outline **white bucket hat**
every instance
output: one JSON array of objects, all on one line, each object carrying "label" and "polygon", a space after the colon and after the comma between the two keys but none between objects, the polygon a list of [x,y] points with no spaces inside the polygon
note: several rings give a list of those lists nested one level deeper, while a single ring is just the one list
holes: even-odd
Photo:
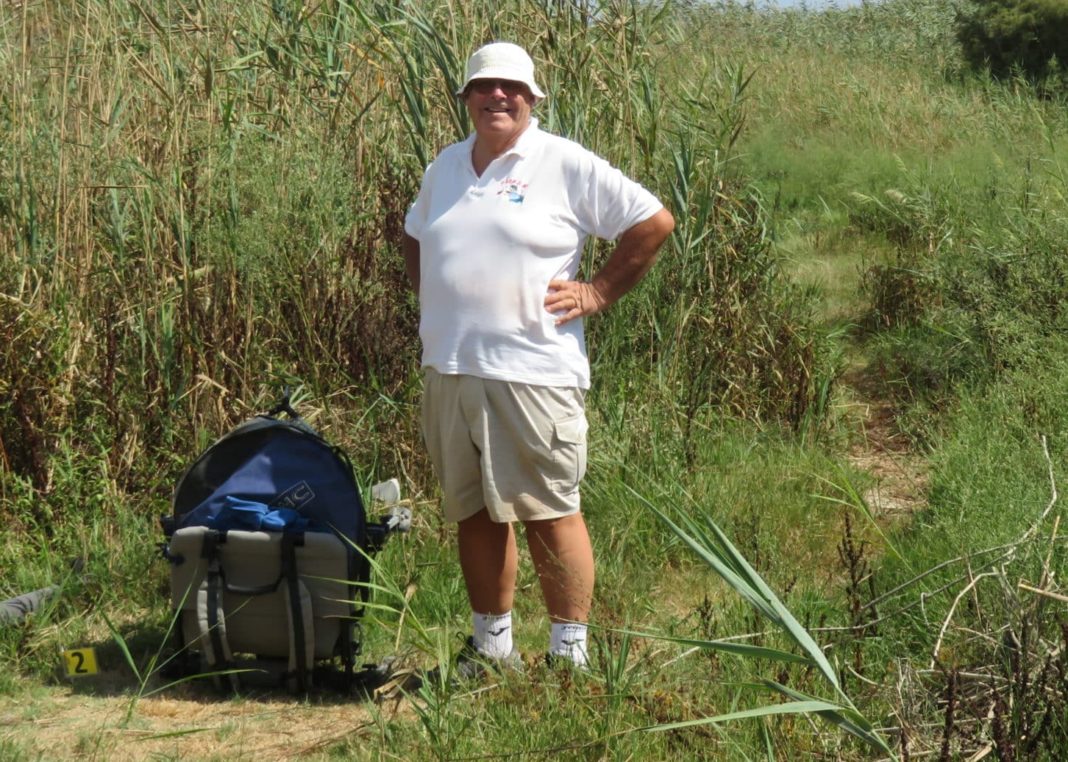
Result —
[{"label": "white bucket hat", "polygon": [[505,42],[496,42],[485,45],[472,54],[467,63],[464,85],[455,94],[460,97],[472,81],[479,79],[497,79],[515,81],[525,84],[535,98],[541,99],[547,97],[534,81],[534,63],[524,49],[517,45]]}]

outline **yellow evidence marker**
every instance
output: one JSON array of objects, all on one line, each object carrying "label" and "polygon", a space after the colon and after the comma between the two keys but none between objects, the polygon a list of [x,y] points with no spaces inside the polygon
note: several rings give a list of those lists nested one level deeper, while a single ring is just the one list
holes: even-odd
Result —
[{"label": "yellow evidence marker", "polygon": [[79,649],[71,649],[63,651],[63,655],[67,676],[72,677],[78,677],[96,674],[98,672],[96,656],[94,648],[81,648]]}]

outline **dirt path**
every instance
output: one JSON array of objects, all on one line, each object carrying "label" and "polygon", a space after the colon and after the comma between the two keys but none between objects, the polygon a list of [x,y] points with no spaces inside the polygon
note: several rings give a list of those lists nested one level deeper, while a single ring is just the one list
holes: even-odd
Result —
[{"label": "dirt path", "polygon": [[927,471],[924,459],[907,436],[902,433],[897,423],[894,405],[879,393],[869,367],[859,364],[844,374],[842,381],[852,399],[851,404],[859,421],[859,433],[847,453],[847,459],[856,468],[867,473],[873,478],[873,482],[863,493],[862,497],[874,515],[886,524],[896,524],[908,518],[926,504]]},{"label": "dirt path", "polygon": [[845,457],[859,470],[871,475],[873,482],[862,496],[873,514],[885,524],[893,524],[906,519],[925,505],[927,480],[924,459],[898,427],[894,410],[878,368],[871,364],[862,327],[871,305],[863,293],[863,271],[866,264],[879,259],[879,241],[853,236],[833,226],[827,230],[806,230],[800,223],[796,229],[784,224],[784,229],[795,231],[779,244],[786,258],[786,271],[795,282],[820,293],[821,319],[841,337],[848,360],[848,368],[839,381],[840,397],[846,407],[848,424],[856,433]]},{"label": "dirt path", "polygon": [[280,693],[224,701],[208,689],[183,686],[135,701],[130,695],[118,695],[129,676],[116,672],[93,676],[74,686],[56,685],[0,700],[0,758],[105,760],[115,762],[150,759],[233,760],[274,760],[331,758],[338,747],[349,741],[359,746],[361,738],[374,739],[368,746],[379,748],[379,726],[407,710],[393,690],[368,700],[331,696],[319,699],[304,699]]},{"label": "dirt path", "polygon": [[0,722],[0,737],[16,743],[28,758],[63,759],[141,760],[149,758],[282,760],[324,752],[346,738],[374,732],[374,721],[367,709],[354,704],[328,706],[308,704],[294,700],[254,701],[204,701],[193,698],[151,697],[136,703],[131,720],[125,721],[130,699],[123,697],[89,698],[57,689],[17,707],[4,707]]},{"label": "dirt path", "polygon": [[33,688],[0,698],[0,759],[83,760],[126,761],[152,759],[233,760],[275,760],[335,758],[337,748],[350,745],[360,748],[362,738],[368,738],[368,746],[380,749],[379,731],[390,719],[409,711],[392,685],[385,686],[375,695],[350,697],[324,691],[310,698],[290,696],[280,691],[262,691],[231,699],[222,698],[207,685],[185,684],[139,699],[128,670],[111,669],[68,683]]}]

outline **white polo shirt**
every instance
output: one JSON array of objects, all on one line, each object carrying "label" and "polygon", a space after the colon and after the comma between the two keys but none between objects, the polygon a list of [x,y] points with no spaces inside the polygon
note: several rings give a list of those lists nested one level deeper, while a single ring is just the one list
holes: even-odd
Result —
[{"label": "white polo shirt", "polygon": [[590,387],[590,374],[581,319],[558,327],[543,304],[551,279],[575,280],[583,246],[588,234],[611,240],[663,208],[654,195],[599,157],[574,142],[541,131],[533,118],[512,149],[494,160],[479,178],[474,171],[471,157],[475,136],[446,148],[426,170],[418,197],[406,216],[405,231],[420,242],[420,335],[423,345],[422,365],[444,374],[467,374],[486,378],[548,386]]}]

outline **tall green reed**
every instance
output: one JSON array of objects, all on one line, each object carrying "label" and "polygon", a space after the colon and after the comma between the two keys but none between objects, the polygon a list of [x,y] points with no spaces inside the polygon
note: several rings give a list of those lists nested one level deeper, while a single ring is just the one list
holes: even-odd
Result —
[{"label": "tall green reed", "polygon": [[[36,42],[4,61],[18,127],[4,149],[4,247],[13,254],[2,265],[6,293],[35,280],[34,311],[60,313],[70,332],[67,378],[93,379],[89,384],[38,382],[75,400],[26,395],[22,440],[52,442],[89,408],[102,411],[94,426],[140,431],[148,462],[200,427],[217,430],[259,404],[278,378],[296,376],[318,388],[358,389],[361,384],[406,395],[415,357],[414,316],[395,244],[423,165],[445,144],[466,132],[464,110],[453,94],[467,53],[483,40],[511,36],[532,49],[551,95],[542,113],[546,126],[581,140],[633,173],[671,203],[687,232],[709,223],[690,216],[708,214],[710,198],[728,209],[737,190],[718,185],[721,162],[742,123],[741,72],[710,66],[703,85],[665,98],[683,83],[670,49],[686,41],[668,9],[616,1],[598,6],[508,3],[429,8],[333,3],[309,9],[282,2],[267,6],[119,6],[95,1],[78,8],[50,2],[24,9],[26,34]],[[671,291],[718,293],[720,285],[705,279],[724,237],[689,234],[674,252],[687,279],[654,276],[652,288],[590,326],[602,379],[633,365],[635,338],[648,372],[663,374],[681,354],[671,345],[700,322]],[[715,384],[734,371],[710,361],[700,379],[689,383],[687,410],[717,399]],[[683,155],[691,156],[688,179],[705,200],[678,197],[666,181]],[[61,67],[28,67],[46,95],[31,101],[19,83],[21,59],[62,61]],[[710,133],[693,142],[686,131],[700,111],[717,115]],[[12,349],[8,383],[18,387],[35,384]],[[760,216],[741,216],[738,229],[757,232],[753,250],[760,252]],[[755,323],[744,327],[779,343],[783,332]],[[755,416],[777,415],[786,408],[774,402]],[[756,397],[727,404],[746,410]]]},{"label": "tall green reed", "polygon": [[794,713],[816,715],[893,758],[894,754],[883,737],[858,710],[842,688],[836,671],[818,644],[715,523],[707,511],[678,510],[670,512],[657,507],[633,490],[634,497],[651,510],[740,596],[796,645],[802,655],[743,643],[676,638],[671,640],[704,649],[723,651],[750,658],[803,663],[814,669],[830,687],[834,696],[830,701],[818,699],[773,680],[763,680],[764,687],[793,701],[736,712],[650,727],[655,731],[673,730],[700,725]]}]

